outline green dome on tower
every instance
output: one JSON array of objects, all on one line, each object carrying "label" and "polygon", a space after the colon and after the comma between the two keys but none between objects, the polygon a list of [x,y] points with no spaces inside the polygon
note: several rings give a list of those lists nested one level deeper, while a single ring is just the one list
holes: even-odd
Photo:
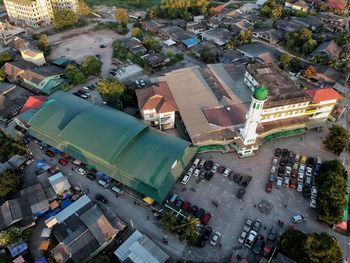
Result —
[{"label": "green dome on tower", "polygon": [[261,101],[266,100],[266,99],[268,95],[268,91],[266,87],[262,86],[257,86],[259,87],[256,87],[253,93],[253,97],[256,99]]}]

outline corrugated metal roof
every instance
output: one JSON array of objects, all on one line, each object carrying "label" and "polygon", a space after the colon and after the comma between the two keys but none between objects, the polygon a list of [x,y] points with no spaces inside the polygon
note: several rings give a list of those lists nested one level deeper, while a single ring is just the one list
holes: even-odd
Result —
[{"label": "corrugated metal roof", "polygon": [[50,102],[43,104],[29,122],[30,128],[30,134],[85,163],[93,166],[133,189],[160,202],[164,199],[195,153],[195,149],[189,147],[190,143],[181,139],[167,135],[149,127],[137,119],[118,111],[109,108],[94,105],[72,95],[62,92],[58,92],[49,97]]},{"label": "corrugated metal roof", "polygon": [[64,175],[60,172],[48,178],[50,182],[51,186],[52,186],[56,193],[56,194],[60,194],[64,192],[64,191],[69,189],[71,186],[70,184]]},{"label": "corrugated metal roof", "polygon": [[58,223],[60,223],[67,219],[69,217],[76,212],[81,208],[90,202],[91,200],[88,196],[84,195],[79,198],[79,199],[63,210],[55,216],[56,219]]}]

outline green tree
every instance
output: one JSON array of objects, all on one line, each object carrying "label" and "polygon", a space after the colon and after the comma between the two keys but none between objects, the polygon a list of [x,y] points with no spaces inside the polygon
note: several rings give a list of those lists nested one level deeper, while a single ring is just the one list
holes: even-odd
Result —
[{"label": "green tree", "polygon": [[127,48],[119,41],[117,40],[118,41],[114,41],[112,45],[113,49],[113,56],[123,61],[125,61],[127,59],[128,53],[129,53]]},{"label": "green tree", "polygon": [[123,24],[127,24],[128,22],[128,10],[123,8],[117,8],[117,10],[115,12],[115,17],[118,22]]},{"label": "green tree", "polygon": [[200,57],[203,62],[208,63],[215,63],[217,61],[216,56],[215,54],[211,52],[211,50],[207,47],[205,47],[201,49],[200,53]]},{"label": "green tree", "polygon": [[308,235],[304,243],[304,248],[307,260],[307,262],[312,263],[322,263],[326,262],[339,263],[343,262],[343,256],[342,251],[337,240],[333,237],[323,232],[320,234],[316,233],[312,233]]},{"label": "green tree", "polygon": [[319,174],[316,178],[316,183],[318,187],[317,204],[317,213],[318,219],[330,225],[338,224],[342,221],[343,215],[343,210],[346,204],[346,189],[347,173],[345,169],[341,163],[337,159],[332,161],[327,161],[322,163]]},{"label": "green tree", "polygon": [[66,66],[65,70],[65,74],[68,79],[69,79],[72,84],[76,85],[86,83],[86,78],[82,71],[75,66],[75,65],[70,64]]},{"label": "green tree", "polygon": [[6,75],[5,70],[1,69],[0,70],[0,82],[4,82],[6,78]]},{"label": "green tree", "polygon": [[277,19],[282,16],[282,12],[283,10],[282,6],[278,5],[276,6],[273,8],[272,7],[271,14],[271,18],[276,19]]},{"label": "green tree", "polygon": [[98,82],[97,86],[97,90],[100,94],[103,100],[107,102],[108,104],[113,105],[117,105],[120,101],[121,96],[124,94],[125,88],[124,84],[116,80],[108,79],[104,80],[102,80]]},{"label": "green tree", "polygon": [[279,59],[279,64],[282,69],[287,69],[290,65],[292,60],[292,56],[291,56],[288,54],[285,53],[281,55]]},{"label": "green tree", "polygon": [[1,67],[7,62],[12,61],[13,57],[12,59],[12,55],[8,52],[4,52],[0,53],[0,67]]},{"label": "green tree", "polygon": [[148,50],[151,50],[156,52],[160,52],[162,50],[162,46],[161,45],[155,38],[151,36],[148,36],[143,38],[142,43]]},{"label": "green tree", "polygon": [[4,198],[8,196],[8,195],[17,191],[22,182],[21,177],[15,174],[11,171],[4,171],[0,176],[0,198]]},{"label": "green tree", "polygon": [[345,30],[343,30],[337,33],[336,34],[334,38],[334,42],[335,41],[337,45],[341,46],[345,46],[346,44],[350,43],[350,32]]},{"label": "green tree", "polygon": [[262,17],[265,17],[270,18],[271,16],[271,8],[269,6],[265,5],[264,5],[260,8],[259,12]]},{"label": "green tree", "polygon": [[134,27],[132,30],[132,33],[131,33],[133,37],[135,37],[141,40],[143,39],[143,34],[142,30],[138,27]]},{"label": "green tree", "polygon": [[181,221],[183,222],[174,228],[180,232],[180,240],[184,240],[190,245],[195,245],[198,241],[199,234],[198,225],[200,224],[200,220],[197,218],[195,218],[190,216]]},{"label": "green tree", "polygon": [[54,15],[54,25],[56,29],[64,29],[72,27],[77,23],[77,18],[78,18],[77,14],[73,11],[69,9],[61,9],[59,10],[55,10]]},{"label": "green tree", "polygon": [[13,139],[0,130],[0,161],[6,161],[12,156],[16,154],[21,155],[27,154],[26,153],[26,146],[22,143],[24,142],[17,141]]},{"label": "green tree", "polygon": [[10,227],[10,228],[4,231],[0,232],[0,245],[4,246],[8,246],[15,245],[22,241],[22,230],[18,228],[14,227]]},{"label": "green tree", "polygon": [[80,66],[80,70],[82,71],[85,76],[95,75],[99,75],[101,73],[102,65],[103,64],[102,61],[94,56],[87,56],[83,61]]},{"label": "green tree", "polygon": [[302,261],[301,259],[305,259],[306,257],[304,249],[303,249],[306,238],[305,234],[299,230],[293,229],[285,231],[280,239],[280,243],[279,244],[280,250],[282,253],[299,262],[303,262]]},{"label": "green tree", "polygon": [[77,13],[79,16],[88,16],[90,12],[90,8],[89,7],[84,0],[79,0],[78,4],[78,8]]},{"label": "green tree", "polygon": [[302,68],[301,64],[301,60],[297,57],[293,57],[290,63],[291,70],[294,72],[299,72]]},{"label": "green tree", "polygon": [[166,211],[163,215],[159,222],[163,229],[167,232],[173,232],[178,224],[177,219],[173,212]]},{"label": "green tree", "polygon": [[338,155],[339,155],[348,147],[349,141],[349,131],[343,127],[338,125],[334,125],[329,129],[329,133],[326,138],[324,142],[325,145],[328,150]]},{"label": "green tree", "polygon": [[51,51],[51,46],[49,42],[48,38],[46,34],[41,34],[39,38],[39,46],[40,50],[42,50],[43,51],[45,56],[46,56],[50,55]]}]

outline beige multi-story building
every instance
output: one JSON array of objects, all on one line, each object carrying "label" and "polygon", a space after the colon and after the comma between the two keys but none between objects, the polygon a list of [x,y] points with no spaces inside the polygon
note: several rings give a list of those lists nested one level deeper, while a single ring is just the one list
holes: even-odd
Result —
[{"label": "beige multi-story building", "polygon": [[70,9],[75,12],[77,12],[78,4],[78,0],[51,0],[51,3],[54,10],[65,9]]},{"label": "beige multi-story building", "polygon": [[76,12],[78,3],[77,0],[4,0],[4,4],[10,21],[16,23],[22,24],[33,27],[38,27],[47,25],[51,23],[53,18],[55,9],[59,9],[68,8]]}]

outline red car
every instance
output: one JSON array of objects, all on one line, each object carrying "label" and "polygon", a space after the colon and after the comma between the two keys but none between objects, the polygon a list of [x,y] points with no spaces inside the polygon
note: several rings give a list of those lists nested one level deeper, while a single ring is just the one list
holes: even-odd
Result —
[{"label": "red car", "polygon": [[219,166],[218,168],[218,172],[222,174],[223,174],[226,168],[223,166]]},{"label": "red car", "polygon": [[294,179],[290,181],[290,188],[295,189],[296,189],[297,184],[296,179],[295,181]]},{"label": "red car", "polygon": [[67,161],[63,159],[59,159],[58,163],[62,165],[63,166],[67,165],[68,162]]},{"label": "red car", "polygon": [[272,191],[273,183],[269,181],[270,182],[267,182],[265,190],[268,194],[269,193]]},{"label": "red car", "polygon": [[50,157],[52,158],[55,157],[55,153],[54,152],[50,150],[46,150],[45,154]]},{"label": "red car", "polygon": [[203,217],[202,222],[205,226],[206,225],[209,223],[211,216],[211,214],[209,213],[205,213]]},{"label": "red car", "polygon": [[182,205],[182,209],[186,211],[188,211],[189,210],[191,206],[190,202],[187,201],[183,203],[185,204]]}]

